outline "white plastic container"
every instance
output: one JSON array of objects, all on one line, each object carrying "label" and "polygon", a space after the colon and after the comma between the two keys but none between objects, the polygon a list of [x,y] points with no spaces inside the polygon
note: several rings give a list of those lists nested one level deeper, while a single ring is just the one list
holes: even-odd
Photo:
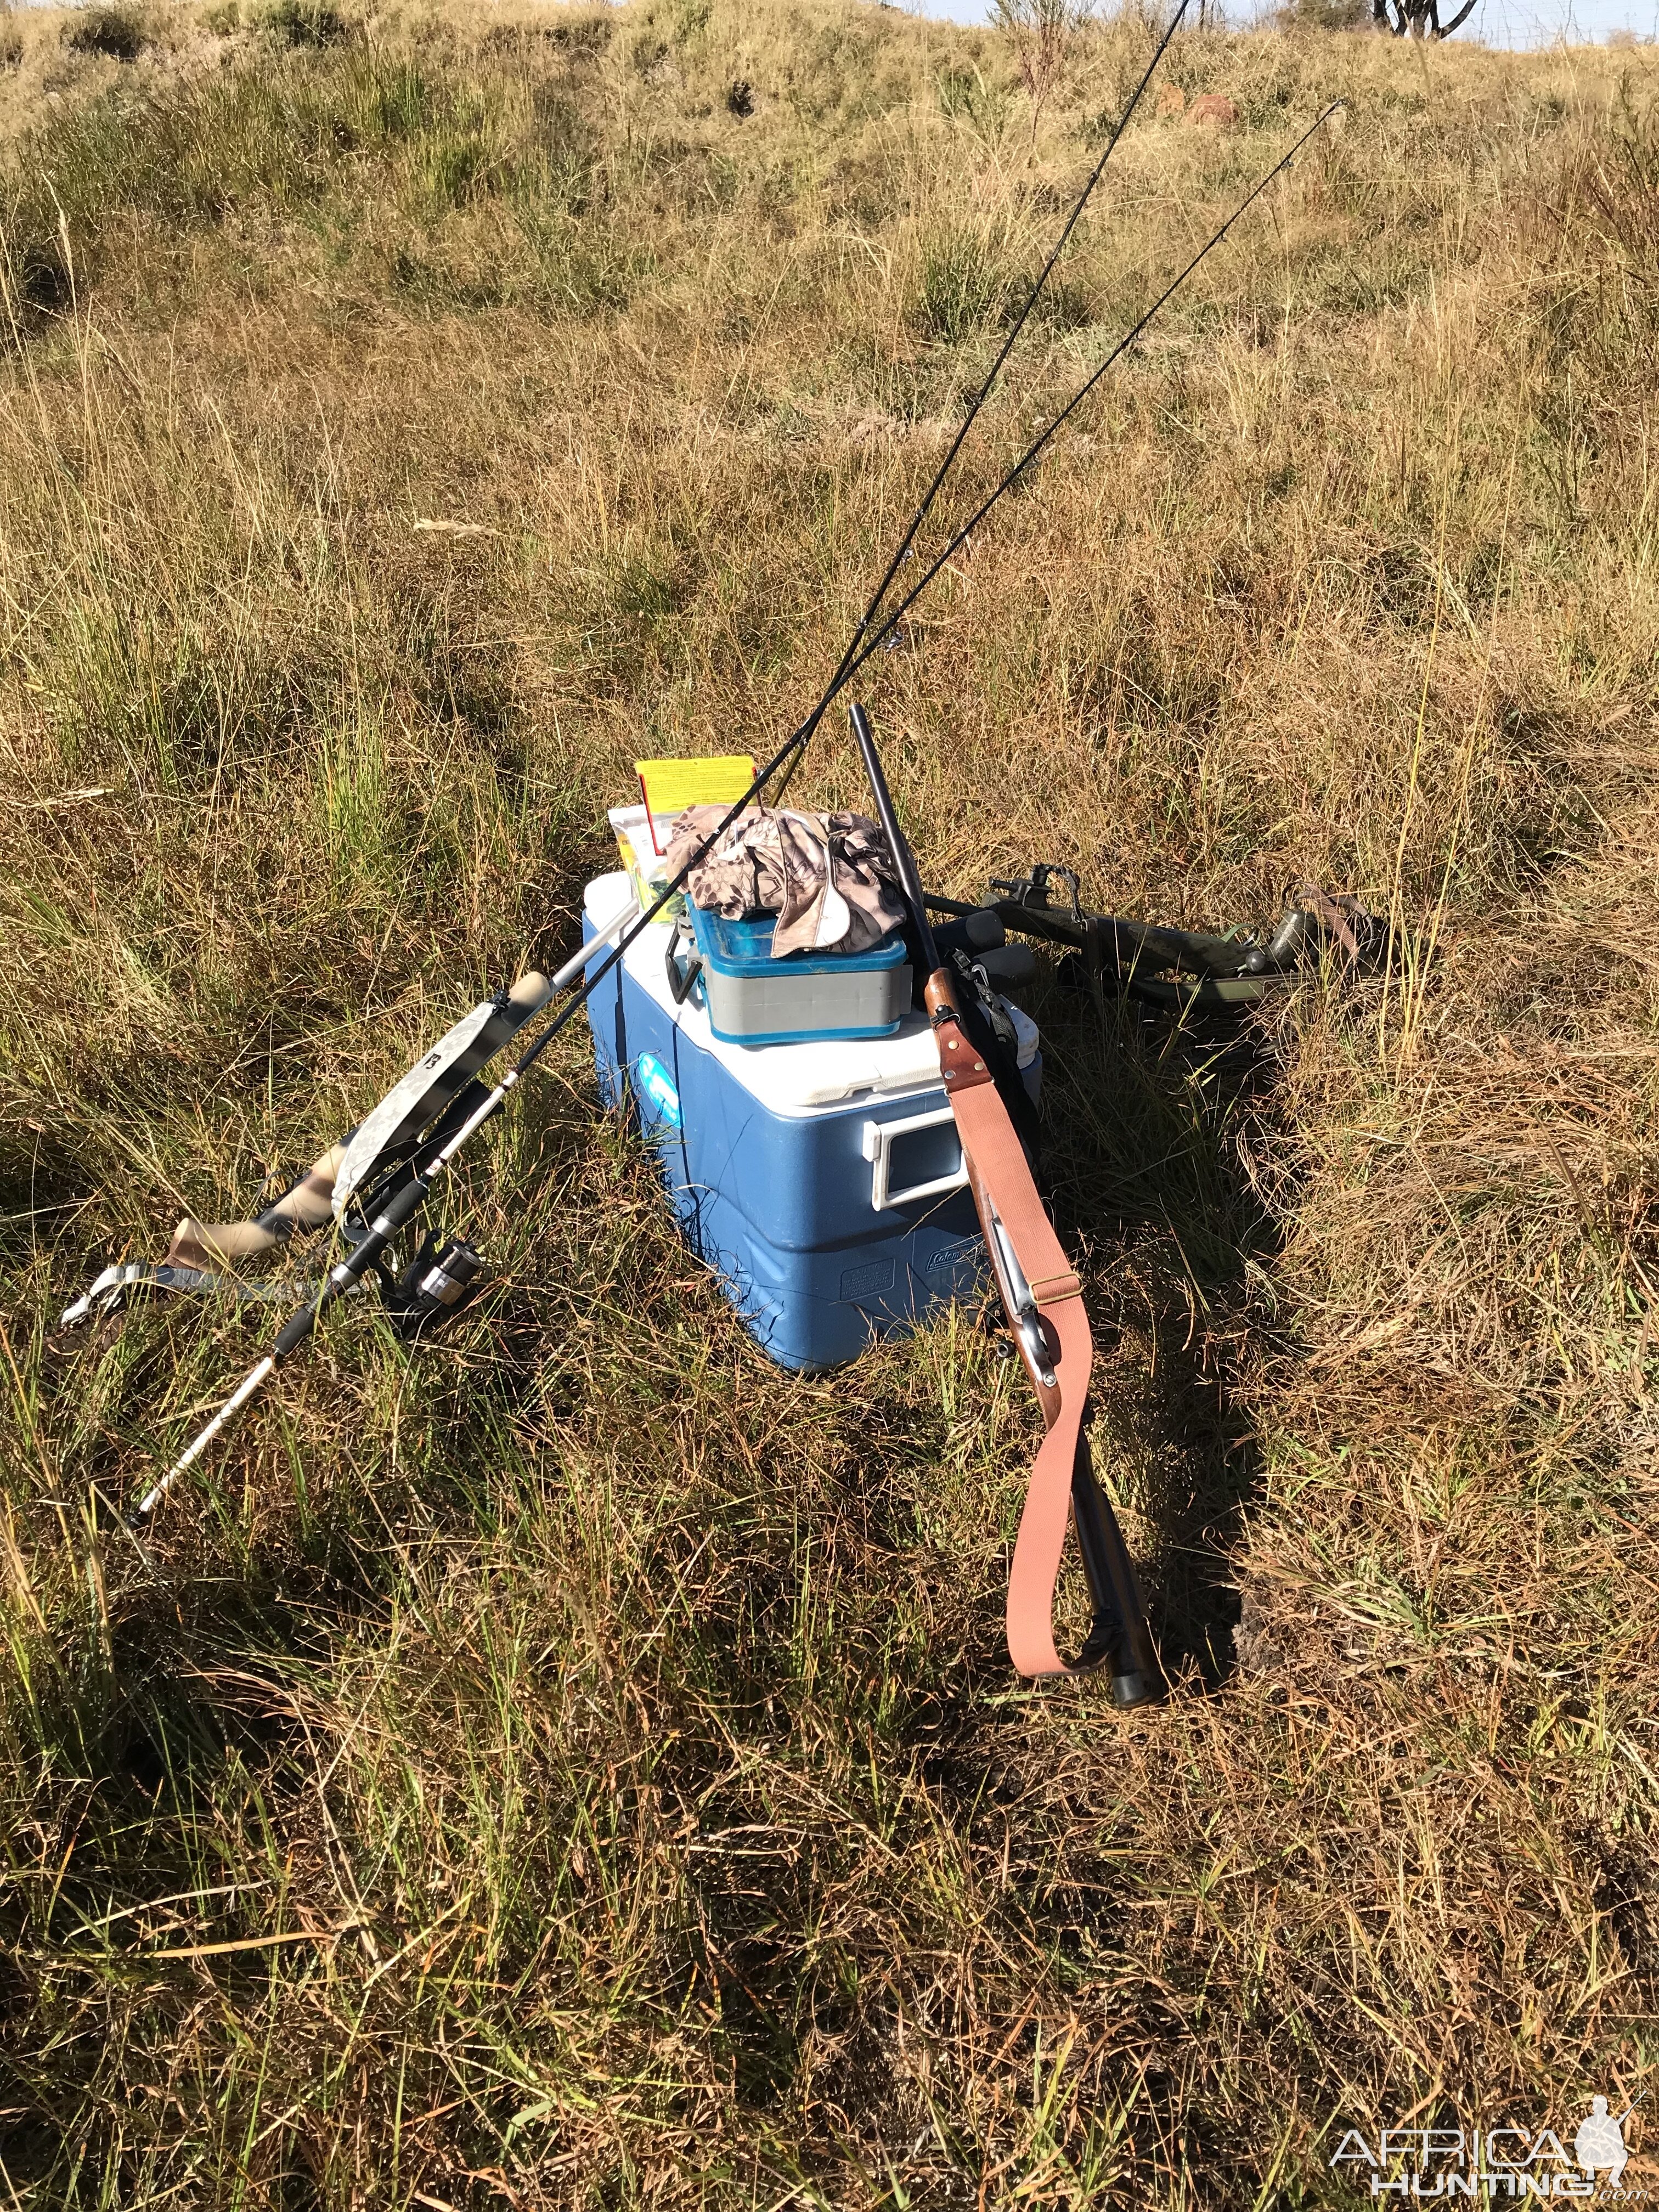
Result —
[{"label": "white plastic container", "polygon": [[[665,854],[674,817],[663,815],[650,817],[642,803],[609,809],[608,817],[632,893],[643,908],[652,905],[670,878]],[[685,911],[683,894],[677,894],[664,910],[665,916],[681,915]],[[661,854],[653,849],[652,830],[665,849]]]}]

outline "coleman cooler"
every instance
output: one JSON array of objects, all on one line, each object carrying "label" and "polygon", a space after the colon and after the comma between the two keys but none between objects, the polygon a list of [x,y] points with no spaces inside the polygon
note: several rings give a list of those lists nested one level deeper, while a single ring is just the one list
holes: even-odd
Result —
[{"label": "coleman cooler", "polygon": [[[630,1098],[660,1158],[669,1200],[692,1251],[714,1270],[746,1325],[769,1356],[787,1368],[828,1369],[858,1358],[874,1336],[913,1328],[944,1301],[978,1296],[988,1279],[987,1264],[931,1029],[924,1015],[907,1012],[890,1036],[748,1046],[718,1038],[695,994],[682,990],[683,943],[668,927],[645,929],[587,1001],[601,1089],[608,1104]],[[628,896],[626,878],[616,873],[588,884],[583,931],[589,936]],[[1034,1097],[1042,1072],[1036,1026],[1016,1008],[1022,1070]]]}]

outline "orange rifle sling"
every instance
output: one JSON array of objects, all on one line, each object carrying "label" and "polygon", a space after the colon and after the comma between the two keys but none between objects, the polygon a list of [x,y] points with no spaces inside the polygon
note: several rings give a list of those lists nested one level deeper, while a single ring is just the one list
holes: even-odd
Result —
[{"label": "orange rifle sling", "polygon": [[[941,1068],[988,1250],[993,1238],[986,1200],[994,1206],[1030,1288],[1054,1355],[1054,1388],[1036,1387],[1048,1430],[1033,1466],[1017,1536],[1006,1603],[1006,1638],[1011,1659],[1018,1673],[1028,1678],[1081,1672],[1060,1658],[1054,1636],[1053,1608],[1082,1438],[1093,1358],[1092,1338],[1080,1287],[1040,1198],[1022,1145],[989,1069],[961,1030],[951,977],[943,969],[928,980],[924,996],[934,1024]],[[1112,1598],[1119,1613],[1126,1653],[1152,1681],[1158,1676],[1127,1557],[1112,1560]]]}]

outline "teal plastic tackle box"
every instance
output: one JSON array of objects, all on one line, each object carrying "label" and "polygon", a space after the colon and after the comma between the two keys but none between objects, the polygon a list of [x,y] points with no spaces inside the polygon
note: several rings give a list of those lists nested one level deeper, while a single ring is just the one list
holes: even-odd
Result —
[{"label": "teal plastic tackle box", "polygon": [[861,954],[800,951],[774,959],[771,950],[775,918],[770,915],[729,919],[687,902],[696,951],[684,954],[677,943],[670,963],[677,993],[695,994],[708,1012],[711,1032],[717,1040],[754,1046],[802,1042],[813,1038],[859,1039],[893,1036],[911,1009],[911,971],[902,933],[891,933]]},{"label": "teal plastic tackle box", "polygon": [[[691,1250],[712,1268],[756,1340],[775,1361],[792,1369],[829,1369],[858,1358],[874,1337],[911,1328],[947,1301],[981,1295],[988,1270],[927,1019],[907,1009],[890,1036],[745,1047],[715,1036],[708,1008],[680,988],[670,963],[680,957],[670,927],[645,928],[587,1001],[601,1089],[608,1104],[630,1103],[659,1154],[669,1200]],[[584,933],[591,937],[630,896],[625,876],[603,876],[586,886]],[[1019,1035],[1021,1070],[1034,1098],[1042,1078],[1037,1030],[1021,1012],[1011,1009]]]}]

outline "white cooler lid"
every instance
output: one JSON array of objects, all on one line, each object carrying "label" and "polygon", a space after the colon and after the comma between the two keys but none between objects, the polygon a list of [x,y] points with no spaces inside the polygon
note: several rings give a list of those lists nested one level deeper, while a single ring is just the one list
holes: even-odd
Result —
[{"label": "white cooler lid", "polygon": [[[645,929],[623,957],[627,973],[679,1027],[685,1037],[717,1060],[741,1086],[772,1113],[797,1117],[841,1105],[861,1097],[896,1097],[940,1088],[938,1052],[927,1016],[913,1012],[890,1037],[863,1040],[837,1038],[753,1048],[714,1038],[704,1008],[690,998],[677,1009],[668,983],[665,959],[672,926],[659,921]],[[627,876],[618,872],[597,878],[586,885],[584,906],[592,926],[600,928],[631,896]],[[1019,1040],[1018,1060],[1023,1067],[1035,1055],[1040,1041],[1036,1025],[1020,1009],[1008,1006]]]}]

